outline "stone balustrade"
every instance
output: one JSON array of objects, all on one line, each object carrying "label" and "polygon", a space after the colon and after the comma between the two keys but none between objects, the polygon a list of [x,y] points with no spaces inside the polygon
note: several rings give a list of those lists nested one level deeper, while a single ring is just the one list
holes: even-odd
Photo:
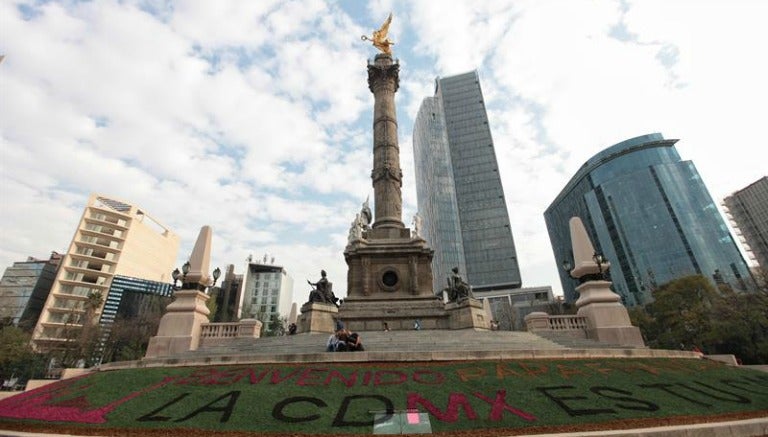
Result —
[{"label": "stone balustrade", "polygon": [[557,315],[548,317],[550,330],[559,331],[569,331],[573,330],[582,331],[588,329],[588,322],[587,317],[575,315]]},{"label": "stone balustrade", "polygon": [[262,322],[255,319],[244,319],[238,322],[214,323],[202,323],[200,334],[200,345],[204,346],[221,345],[229,343],[239,338],[259,338],[261,330]]},{"label": "stone balustrade", "polygon": [[588,318],[583,316],[573,315],[552,315],[542,312],[534,312],[526,315],[525,320],[528,332],[545,331],[555,331],[564,332],[571,331],[577,333],[585,333],[588,328]]},{"label": "stone balustrade", "polygon": [[201,338],[234,338],[238,336],[238,329],[239,323],[235,322],[231,323],[205,323],[201,325]]}]

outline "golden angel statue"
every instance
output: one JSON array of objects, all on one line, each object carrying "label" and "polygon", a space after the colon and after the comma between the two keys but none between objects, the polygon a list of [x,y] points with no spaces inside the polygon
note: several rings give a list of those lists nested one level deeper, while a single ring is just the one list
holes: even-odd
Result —
[{"label": "golden angel statue", "polygon": [[378,30],[374,30],[371,37],[364,35],[360,37],[364,41],[371,41],[373,46],[377,48],[383,53],[391,55],[391,45],[395,44],[387,37],[389,26],[392,20],[392,13],[390,13],[388,17]]}]

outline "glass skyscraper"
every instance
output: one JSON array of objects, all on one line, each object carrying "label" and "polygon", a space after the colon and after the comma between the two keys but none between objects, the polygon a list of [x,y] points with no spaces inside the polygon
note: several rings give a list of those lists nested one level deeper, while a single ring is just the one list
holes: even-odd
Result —
[{"label": "glass skyscraper", "polygon": [[61,257],[58,253],[52,252],[50,258],[46,260],[28,257],[27,261],[15,263],[6,269],[0,281],[0,327],[7,325],[14,325],[26,330],[32,330],[37,322],[54,281]]},{"label": "glass skyscraper", "polygon": [[[614,289],[628,306],[641,305],[652,300],[652,292],[658,285],[686,275],[701,274],[715,281],[715,275],[737,289],[746,289],[752,281],[746,264],[714,202],[692,162],[682,160],[674,146],[677,140],[664,139],[661,134],[655,133],[630,139],[610,147],[592,157],[581,167],[544,213],[545,220],[556,260],[560,263],[564,260],[573,261],[568,222],[573,215],[581,218],[595,246],[611,263],[610,274]],[[559,268],[566,301],[573,302],[576,298],[575,286],[579,284]]]},{"label": "glass skyscraper", "polygon": [[109,290],[105,298],[99,321],[101,332],[101,339],[93,358],[94,362],[99,363],[112,360],[119,356],[119,350],[122,345],[118,342],[113,349],[105,352],[105,345],[110,339],[115,324],[119,319],[124,323],[146,326],[150,323],[153,325],[149,329],[153,334],[157,332],[160,318],[165,312],[165,308],[172,302],[173,288],[172,284],[124,276],[116,275],[112,278]]},{"label": "glass skyscraper", "polygon": [[477,71],[436,79],[435,96],[424,98],[416,118],[413,134],[417,194],[419,213],[423,219],[422,234],[435,252],[433,260],[434,287],[437,292],[447,285],[446,280],[452,268],[457,266],[476,291],[519,288],[521,281],[516,252],[484,102]]}]

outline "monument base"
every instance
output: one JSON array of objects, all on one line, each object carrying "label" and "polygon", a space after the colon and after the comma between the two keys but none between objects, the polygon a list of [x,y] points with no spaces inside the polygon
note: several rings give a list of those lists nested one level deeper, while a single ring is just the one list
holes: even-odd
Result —
[{"label": "monument base", "polygon": [[630,326],[625,326],[623,327],[610,327],[588,328],[586,331],[587,337],[604,343],[635,347],[645,347],[641,332],[638,327]]},{"label": "monument base", "polygon": [[457,302],[446,304],[446,310],[450,316],[450,329],[463,329],[490,330],[490,322],[487,318],[486,312],[481,301],[474,298],[469,298]]},{"label": "monument base", "polygon": [[196,290],[179,290],[174,293],[174,301],[167,306],[165,315],[161,318],[157,334],[150,339],[145,358],[151,358],[169,356],[197,349],[199,344],[202,324],[207,323],[209,312],[206,303],[211,297]]},{"label": "monument base", "polygon": [[196,349],[199,342],[198,338],[194,338],[191,336],[155,336],[150,339],[145,356],[145,358],[149,358],[168,357]]},{"label": "monument base", "polygon": [[588,323],[587,336],[598,341],[626,346],[645,347],[639,328],[632,326],[627,310],[621,303],[619,296],[609,289],[611,282],[601,280],[587,281],[575,289],[580,293],[580,297],[575,304],[578,308],[577,315],[587,317]]},{"label": "monument base", "polygon": [[386,327],[391,330],[413,330],[418,322],[419,329],[430,330],[473,329],[490,329],[490,322],[485,315],[481,301],[468,299],[459,303],[444,304],[442,299],[434,295],[431,264],[433,252],[424,239],[417,235],[413,235],[409,228],[375,228],[367,231],[362,239],[351,242],[345,250],[345,258],[349,267],[347,296],[340,307],[338,315],[348,329],[355,331],[371,331],[382,330]]},{"label": "monument base", "polygon": [[345,250],[345,259],[349,267],[347,282],[347,295],[339,311],[339,317],[349,329],[356,331],[383,330],[385,322],[390,330],[412,330],[418,320],[421,329],[450,329],[450,321],[443,304],[433,293],[431,264],[433,252],[421,237],[412,237],[410,229],[381,227],[367,230],[362,239],[351,242]]},{"label": "monument base", "polygon": [[416,321],[419,322],[420,329],[451,329],[450,317],[446,311],[443,302],[434,297],[414,298],[392,298],[384,299],[347,297],[339,310],[338,316],[344,323],[347,328],[353,331],[370,331],[383,330],[385,322],[389,330],[413,330]]},{"label": "monument base", "polygon": [[371,299],[375,300],[412,298],[419,299],[434,297],[431,265],[433,252],[421,237],[412,238],[410,229],[404,228],[379,228],[366,231],[363,239],[354,241],[348,245],[344,253],[346,262],[348,266],[347,289],[348,298],[359,299]]},{"label": "monument base", "polygon": [[307,302],[301,308],[301,313],[297,320],[297,333],[331,333],[335,332],[335,320],[339,311],[337,307],[332,304],[313,302]]}]

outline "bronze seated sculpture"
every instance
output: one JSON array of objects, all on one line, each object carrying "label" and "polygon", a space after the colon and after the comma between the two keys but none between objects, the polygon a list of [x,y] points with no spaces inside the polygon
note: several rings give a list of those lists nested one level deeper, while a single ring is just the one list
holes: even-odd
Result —
[{"label": "bronze seated sculpture", "polygon": [[321,279],[314,283],[308,280],[309,285],[313,287],[309,294],[309,303],[326,303],[333,304],[339,307],[339,299],[336,298],[332,290],[332,283],[327,280],[326,273],[323,269],[321,272]]},{"label": "bronze seated sculpture", "polygon": [[453,272],[447,279],[449,285],[438,293],[438,296],[442,297],[443,295],[447,295],[448,303],[459,302],[467,299],[473,297],[471,287],[467,282],[465,282],[458,272],[458,267],[454,267],[451,271]]}]

